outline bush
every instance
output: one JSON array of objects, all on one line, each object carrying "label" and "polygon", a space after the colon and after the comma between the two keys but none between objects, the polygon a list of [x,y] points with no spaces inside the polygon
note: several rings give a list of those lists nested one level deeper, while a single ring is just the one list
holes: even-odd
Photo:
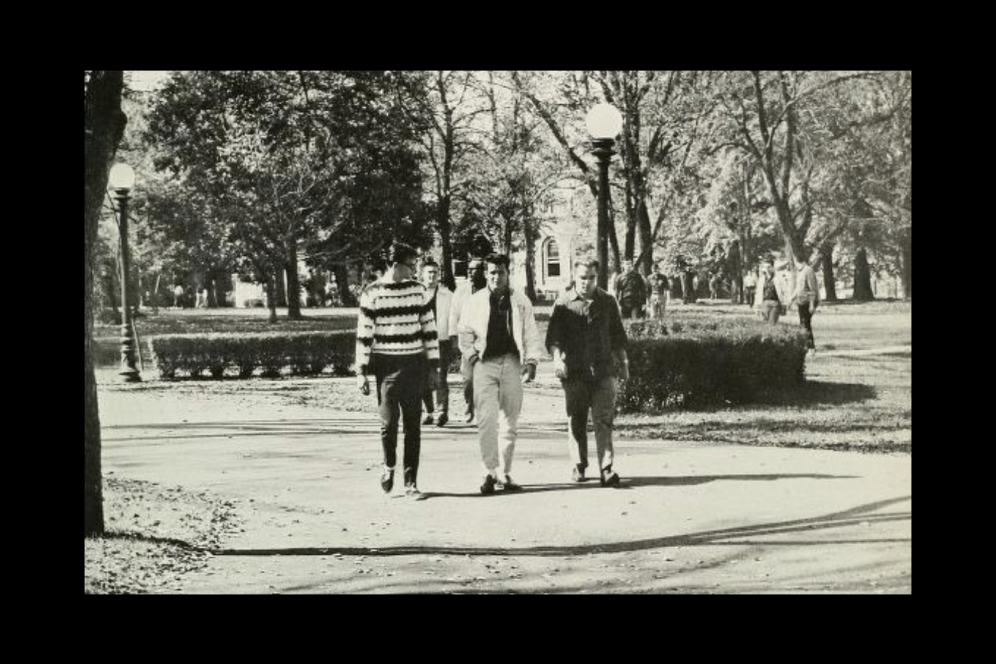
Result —
[{"label": "bush", "polygon": [[233,334],[162,335],[151,338],[149,343],[161,377],[169,380],[182,373],[190,377],[199,377],[206,369],[214,379],[222,378],[228,370],[240,378],[250,378],[258,368],[264,377],[279,377],[285,368],[293,375],[317,375],[328,369],[336,375],[350,375],[354,361],[355,335],[347,331],[324,332]]},{"label": "bush", "polygon": [[630,380],[621,382],[617,403],[620,412],[644,412],[657,413],[670,406],[698,407],[756,400],[766,392],[798,385],[803,381],[806,341],[804,331],[793,326],[772,326],[762,322],[744,318],[672,318],[627,322]]}]

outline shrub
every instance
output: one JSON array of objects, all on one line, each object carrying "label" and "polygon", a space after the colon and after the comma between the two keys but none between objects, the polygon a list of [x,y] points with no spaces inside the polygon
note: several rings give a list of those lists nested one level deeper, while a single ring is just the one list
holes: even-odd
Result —
[{"label": "shrub", "polygon": [[240,378],[247,378],[260,368],[264,377],[279,377],[285,368],[295,375],[316,375],[329,368],[335,375],[349,375],[354,361],[355,335],[347,331],[290,333],[165,335],[153,337],[149,342],[161,377],[167,379],[176,378],[179,371],[191,377],[197,377],[206,369],[213,378],[222,378],[229,369]]},{"label": "shrub", "polygon": [[669,406],[697,407],[755,400],[768,391],[797,385],[803,381],[806,344],[804,331],[793,326],[772,326],[762,322],[744,318],[729,319],[700,317],[626,322],[631,379],[620,383],[617,407],[622,412],[659,412]]}]

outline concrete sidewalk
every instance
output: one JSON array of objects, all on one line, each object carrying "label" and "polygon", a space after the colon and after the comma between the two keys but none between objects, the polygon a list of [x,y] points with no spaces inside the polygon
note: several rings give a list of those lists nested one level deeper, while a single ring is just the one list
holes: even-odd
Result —
[{"label": "concrete sidewalk", "polygon": [[476,432],[470,425],[424,426],[419,484],[428,499],[414,503],[401,496],[400,480],[393,496],[383,496],[378,484],[381,457],[377,419],[365,413],[325,412],[311,407],[287,405],[264,412],[244,402],[187,403],[168,390],[113,390],[100,393],[104,470],[119,476],[208,491],[242,502],[248,517],[244,531],[219,550],[205,569],[187,576],[171,591],[191,593],[356,592],[713,592],[911,592],[911,457],[806,450],[627,440],[618,442],[616,467],[624,479],[621,489],[602,489],[596,481],[570,483],[562,398],[554,389],[531,388],[527,390],[513,475],[526,489],[520,494],[479,495],[481,473]]}]

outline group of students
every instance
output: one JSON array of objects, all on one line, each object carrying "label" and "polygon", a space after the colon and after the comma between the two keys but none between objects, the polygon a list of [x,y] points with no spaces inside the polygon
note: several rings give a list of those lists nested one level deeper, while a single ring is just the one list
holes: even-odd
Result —
[{"label": "group of students", "polygon": [[760,278],[754,279],[752,274],[747,276],[753,283],[749,284],[745,279],[745,290],[747,290],[748,302],[754,307],[761,319],[776,325],[784,308],[794,305],[798,308],[800,323],[807,333],[807,349],[815,350],[815,343],[812,328],[812,317],[820,303],[819,287],[814,270],[804,261],[796,261],[796,284],[794,292],[784,295],[784,288],[780,287],[773,260],[769,258],[761,263]]},{"label": "group of students", "polygon": [[[470,262],[468,280],[454,293],[439,283],[439,268],[430,260],[423,264],[423,282],[416,280],[417,250],[401,242],[392,247],[387,271],[361,292],[356,345],[357,385],[364,395],[370,394],[370,375],[375,378],[380,420],[384,467],[379,482],[385,494],[394,491],[399,423],[404,425],[403,479],[405,495],[417,501],[426,497],[418,488],[421,424],[447,425],[449,419],[447,373],[454,345],[459,345],[468,423],[476,422],[483,476],[479,489],[482,494],[522,491],[522,485],[511,478],[519,419],[523,401],[523,384],[533,381],[544,345],[553,357],[553,368],[564,389],[572,481],[585,482],[588,463],[587,423],[589,411],[593,418],[601,486],[617,486],[621,478],[613,468],[612,430],[618,379],[629,378],[625,332],[616,298],[596,286],[600,267],[597,261],[586,262],[578,269],[575,288],[564,293],[554,306],[545,340],[541,340],[530,299],[509,285],[509,257],[499,254]],[[439,415],[434,417],[433,392],[438,399]],[[422,419],[423,403],[428,414]]]}]

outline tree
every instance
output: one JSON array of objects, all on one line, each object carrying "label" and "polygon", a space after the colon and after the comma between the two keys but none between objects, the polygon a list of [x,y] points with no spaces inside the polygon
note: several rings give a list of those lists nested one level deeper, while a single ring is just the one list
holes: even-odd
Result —
[{"label": "tree", "polygon": [[150,132],[162,155],[157,166],[183,176],[187,183],[201,192],[221,216],[241,268],[276,289],[275,273],[288,273],[288,316],[300,317],[297,264],[300,251],[307,250],[309,262],[330,271],[344,261],[358,261],[392,239],[407,235],[418,208],[419,162],[414,150],[415,130],[398,108],[396,77],[388,72],[299,71],[295,72],[191,72],[174,78],[163,87],[150,119]]},{"label": "tree", "polygon": [[93,268],[92,260],[100,211],[104,200],[110,168],[127,121],[121,107],[123,71],[93,71],[85,71],[85,537],[100,535],[104,532],[102,501],[101,442],[99,413],[92,353],[93,314],[92,310]]},{"label": "tree", "polygon": [[510,94],[509,84],[501,79],[507,76],[499,72],[488,72],[484,92],[488,102],[490,124],[489,131],[482,132],[478,147],[469,160],[472,174],[467,178],[465,198],[477,231],[502,253],[509,254],[519,249],[525,249],[526,295],[535,302],[535,266],[536,244],[539,239],[544,219],[541,212],[553,202],[554,188],[563,179],[551,150],[545,146],[539,135],[538,118],[528,113],[520,95]]},{"label": "tree", "polygon": [[455,208],[461,207],[469,174],[468,163],[470,155],[478,149],[477,133],[482,130],[480,117],[488,111],[483,91],[483,87],[475,72],[436,70],[398,79],[401,105],[413,125],[422,128],[419,137],[427,171],[425,195],[434,203],[434,220],[441,250],[441,281],[449,288],[455,288],[452,266],[453,213]]}]

